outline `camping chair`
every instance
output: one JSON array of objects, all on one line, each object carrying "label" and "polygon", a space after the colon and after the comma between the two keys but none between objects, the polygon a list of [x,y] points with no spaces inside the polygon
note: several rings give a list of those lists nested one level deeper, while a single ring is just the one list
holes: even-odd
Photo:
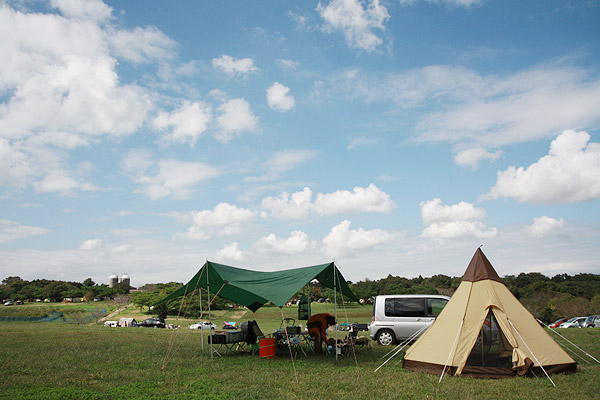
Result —
[{"label": "camping chair", "polygon": [[248,321],[241,324],[241,329],[244,333],[244,337],[245,339],[244,344],[250,346],[252,350],[252,354],[255,354],[257,348],[256,344],[260,339],[265,337],[265,336],[259,327],[256,321],[252,320],[253,321]]}]

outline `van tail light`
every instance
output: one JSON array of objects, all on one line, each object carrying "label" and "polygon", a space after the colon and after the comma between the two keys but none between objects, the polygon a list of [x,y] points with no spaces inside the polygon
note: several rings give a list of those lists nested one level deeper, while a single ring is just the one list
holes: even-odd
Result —
[{"label": "van tail light", "polygon": [[374,314],[372,320],[371,324],[374,324],[375,322],[375,316]]}]

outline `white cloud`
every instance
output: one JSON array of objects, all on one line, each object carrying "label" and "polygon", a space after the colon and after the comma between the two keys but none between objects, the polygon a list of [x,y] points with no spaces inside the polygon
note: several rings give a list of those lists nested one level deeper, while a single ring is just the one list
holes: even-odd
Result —
[{"label": "white cloud", "polygon": [[223,249],[217,251],[216,256],[219,259],[235,261],[240,261],[244,259],[243,252],[239,249],[237,241],[232,243],[224,245]]},{"label": "white cloud", "polygon": [[174,58],[175,54],[176,42],[154,27],[150,27],[142,28],[138,27],[131,31],[119,30],[112,32],[109,38],[111,44],[117,56],[134,63],[144,63],[163,62]]},{"label": "white cloud", "polygon": [[[459,6],[468,7],[473,6],[480,5],[486,0],[422,0],[429,3],[440,4],[445,4],[453,6]],[[418,2],[418,0],[400,0],[401,5],[412,5]]]},{"label": "white cloud", "polygon": [[102,245],[103,240],[101,239],[88,239],[81,243],[80,247],[78,248],[81,250],[89,251],[97,249]]},{"label": "white cloud", "polygon": [[600,197],[600,143],[589,142],[590,136],[587,132],[567,130],[557,137],[551,144],[549,153],[527,168],[511,166],[507,170],[498,172],[496,184],[491,188],[490,192],[483,196],[484,199],[496,199],[500,197],[512,198],[520,202],[541,203],[550,204],[580,202],[593,200]]},{"label": "white cloud", "polygon": [[228,143],[235,135],[245,131],[254,132],[258,127],[258,118],[251,112],[249,104],[243,99],[239,98],[230,100],[222,104],[217,110],[221,113],[217,118],[217,122],[221,130],[215,134],[215,138],[222,143]]},{"label": "white cloud", "polygon": [[349,142],[347,146],[347,150],[351,150],[355,148],[362,147],[372,146],[378,144],[379,140],[376,138],[367,137],[361,136],[363,137],[358,137],[353,139]]},{"label": "white cloud", "polygon": [[[371,103],[393,104],[397,107],[418,113],[414,139],[419,142],[444,142],[455,143],[462,148],[493,148],[550,137],[568,128],[578,126],[595,126],[600,119],[600,78],[592,72],[585,69],[560,65],[544,65],[503,76],[495,75],[482,75],[473,70],[461,67],[433,65],[401,73],[370,75],[353,70],[346,73],[335,72],[329,86],[314,89],[312,97],[327,96],[337,92],[345,93],[350,99]],[[435,113],[424,107],[433,102],[437,105]]]},{"label": "white cloud", "polygon": [[212,111],[209,105],[194,102],[184,101],[181,107],[171,113],[161,112],[153,121],[154,127],[160,130],[171,129],[171,132],[166,136],[166,140],[178,143],[184,143],[188,141],[192,147],[194,146],[200,136],[207,130],[212,118]]},{"label": "white cloud", "polygon": [[220,174],[219,170],[207,164],[200,162],[187,162],[171,159],[161,159],[157,161],[152,160],[152,154],[143,150],[133,150],[124,156],[122,162],[122,169],[123,173],[131,178],[133,182],[141,185],[144,193],[152,200],[159,200],[169,196],[176,198],[183,199],[190,198],[194,189],[200,182],[214,178]]},{"label": "white cloud", "polygon": [[300,66],[300,62],[298,61],[289,60],[285,59],[281,59],[277,61],[280,65],[286,68],[292,69],[296,69]]},{"label": "white cloud", "polygon": [[287,239],[281,239],[272,233],[265,237],[260,238],[253,246],[260,252],[272,254],[281,254],[290,255],[299,254],[303,252],[312,245],[314,247],[316,243],[310,241],[307,234],[301,231],[293,231]]},{"label": "white cloud", "polygon": [[290,89],[278,82],[274,82],[270,87],[266,89],[267,101],[270,108],[277,111],[281,112],[285,112],[289,111],[295,107],[295,101],[294,97],[289,94]]},{"label": "white cloud", "polygon": [[100,22],[108,20],[112,14],[112,8],[103,3],[101,0],[88,0],[84,1],[64,0],[51,0],[50,2],[52,6],[60,10],[65,17],[77,19],[91,20]]},{"label": "white cloud", "polygon": [[456,164],[464,166],[470,166],[473,170],[477,168],[479,161],[487,159],[493,161],[497,160],[502,154],[502,151],[497,151],[494,153],[489,152],[483,148],[473,148],[465,150],[459,152],[455,155],[454,160]]},{"label": "white cloud", "polygon": [[534,218],[533,224],[526,226],[524,230],[527,235],[534,238],[540,238],[545,237],[554,233],[558,231],[564,227],[566,222],[563,218],[557,219],[545,216],[543,216],[538,218]]},{"label": "white cloud", "polygon": [[316,212],[323,215],[331,215],[346,212],[390,212],[396,207],[388,194],[382,191],[373,184],[370,184],[367,188],[355,187],[352,192],[344,190],[337,190],[336,192],[324,194],[321,193],[317,194],[314,205]]},{"label": "white cloud", "polygon": [[209,210],[193,211],[187,214],[177,213],[173,214],[180,223],[191,223],[192,225],[186,233],[178,235],[193,240],[204,240],[210,238],[213,234],[224,235],[229,235],[237,233],[242,229],[243,225],[251,223],[257,217],[257,212],[253,210],[238,207],[234,205],[222,202],[213,208],[215,209]]},{"label": "white cloud", "polygon": [[386,243],[390,242],[395,238],[394,234],[379,229],[367,230],[361,228],[354,230],[350,229],[351,223],[349,220],[345,220],[333,227],[330,233],[322,239],[324,251],[328,256],[337,257],[350,254],[357,250],[363,250],[377,246]]},{"label": "white cloud", "polygon": [[256,177],[248,177],[244,179],[247,181],[259,181],[274,180],[282,173],[293,169],[296,165],[316,157],[316,152],[312,150],[283,150],[275,153],[264,165],[266,172],[262,176]]},{"label": "white cloud", "polygon": [[269,212],[265,211],[260,215],[265,218],[269,216],[278,219],[304,219],[308,217],[313,209],[312,198],[312,192],[309,187],[305,187],[301,192],[296,192],[291,195],[283,191],[279,197],[268,196],[262,199],[261,204],[261,209],[270,211]]},{"label": "white cloud", "polygon": [[10,242],[17,239],[27,238],[31,236],[44,235],[50,232],[48,229],[42,227],[22,225],[10,220],[0,220],[0,243],[5,243]]},{"label": "white cloud", "polygon": [[342,213],[379,212],[391,212],[396,206],[387,194],[372,184],[365,188],[355,187],[352,192],[344,190],[339,190],[332,193],[318,193],[313,204],[312,199],[312,190],[307,186],[300,192],[296,192],[291,195],[283,191],[279,197],[268,196],[262,200],[261,207],[264,211],[260,214],[264,218],[273,217],[279,219],[305,219],[312,214],[325,215],[332,215]]},{"label": "white cloud", "polygon": [[429,225],[424,230],[422,234],[423,237],[435,239],[455,239],[468,237],[483,238],[494,238],[498,233],[496,228],[489,228],[480,221],[486,217],[486,212],[482,209],[474,207],[471,203],[463,202],[449,206],[442,205],[441,199],[434,199],[420,203],[422,217],[424,224]]},{"label": "white cloud", "polygon": [[333,0],[325,6],[319,3],[316,9],[326,23],[324,27],[326,31],[330,32],[338,30],[343,32],[347,43],[350,47],[363,49],[369,52],[376,50],[384,41],[372,31],[377,30],[385,30],[385,24],[390,17],[385,6],[381,5],[378,0],[367,1],[363,9],[364,2],[359,0]]},{"label": "white cloud", "polygon": [[211,64],[215,69],[219,69],[231,76],[238,74],[243,75],[258,71],[258,68],[254,64],[254,60],[250,58],[236,59],[228,55],[222,55],[221,57],[212,59]]},{"label": "white cloud", "polygon": [[424,224],[430,224],[436,222],[440,222],[460,220],[466,220],[468,221],[484,219],[486,215],[485,210],[476,208],[471,203],[463,202],[450,206],[442,205],[442,200],[438,198],[431,200],[420,203],[422,217]]},{"label": "white cloud", "polygon": [[56,193],[64,195],[70,194],[76,190],[82,190],[86,191],[97,190],[98,188],[93,185],[84,182],[80,182],[71,176],[70,172],[62,170],[55,170],[47,173],[42,180],[33,182],[33,186],[36,191],[40,193]]}]

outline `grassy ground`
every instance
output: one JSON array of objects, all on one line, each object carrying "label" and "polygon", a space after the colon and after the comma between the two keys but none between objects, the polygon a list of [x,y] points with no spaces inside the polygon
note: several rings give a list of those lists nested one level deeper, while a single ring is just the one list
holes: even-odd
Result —
[{"label": "grassy ground", "polygon": [[[571,375],[554,375],[555,387],[546,379],[520,378],[497,380],[449,377],[439,384],[437,376],[403,370],[395,360],[374,372],[390,348],[374,345],[372,349],[359,351],[356,357],[341,358],[336,362],[335,358],[321,355],[299,356],[293,365],[289,357],[262,359],[249,353],[238,353],[211,360],[207,345],[201,350],[201,331],[190,331],[187,327],[195,320],[168,320],[183,327],[179,330],[128,328],[109,328],[71,324],[16,322],[0,322],[0,354],[2,377],[0,381],[0,399],[115,399],[124,398],[276,399],[474,399],[557,398],[600,399],[600,365],[588,364],[580,360],[579,372]],[[600,359],[600,329],[567,329],[560,332]],[[249,313],[240,317],[240,321],[255,319],[266,334],[281,325],[281,310],[275,307],[264,307],[255,314]],[[367,307],[354,306],[338,309],[338,321],[345,322],[345,311],[349,322],[369,322],[371,310]],[[240,314],[234,310],[220,313],[212,319],[218,326]],[[123,311],[139,320],[148,316],[133,308]],[[312,312],[333,312],[333,306],[320,306]],[[294,317],[295,308],[285,308],[285,317]],[[161,369],[168,354],[166,367]]]}]

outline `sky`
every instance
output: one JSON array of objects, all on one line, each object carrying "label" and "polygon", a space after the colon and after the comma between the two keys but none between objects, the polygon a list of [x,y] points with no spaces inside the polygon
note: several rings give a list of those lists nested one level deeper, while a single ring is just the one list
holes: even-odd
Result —
[{"label": "sky", "polygon": [[189,280],[206,260],[248,269],[270,271],[335,262],[347,280],[444,275],[461,276],[479,245],[501,276],[535,271],[548,275],[600,272],[600,0],[423,0],[199,1],[0,0],[0,277],[80,281],[90,277],[97,283],[108,283],[109,275],[130,275],[132,285]]}]

